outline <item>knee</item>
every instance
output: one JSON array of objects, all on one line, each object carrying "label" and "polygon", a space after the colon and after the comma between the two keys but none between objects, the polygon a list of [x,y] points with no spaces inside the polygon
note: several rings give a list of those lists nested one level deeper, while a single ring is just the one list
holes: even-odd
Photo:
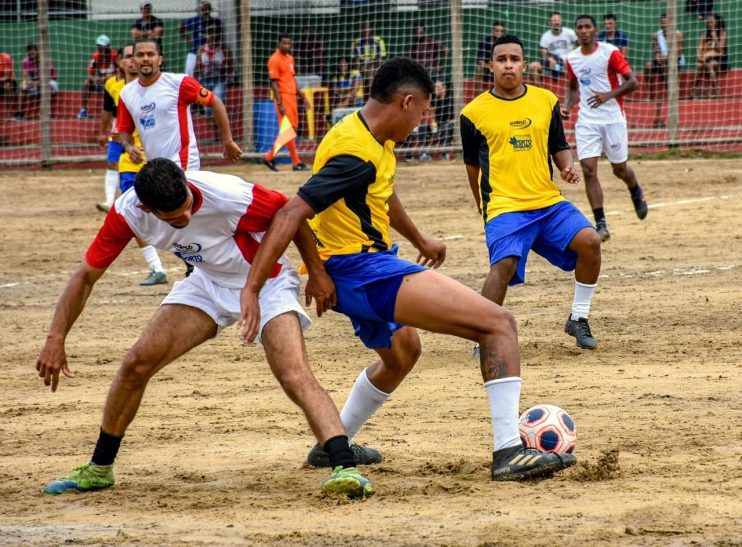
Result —
[{"label": "knee", "polygon": [[488,329],[484,336],[509,337],[516,335],[517,331],[517,324],[513,313],[509,310],[493,303],[489,316],[483,319],[483,323]]},{"label": "knee", "polygon": [[118,374],[120,380],[131,386],[145,386],[156,370],[156,363],[135,347],[128,351],[124,359]]},{"label": "knee", "polygon": [[582,163],[581,166],[584,178],[585,178],[586,182],[591,182],[595,180],[597,175],[597,170],[593,166]]},{"label": "knee", "polygon": [[297,370],[295,369],[276,372],[276,377],[283,390],[290,399],[296,402],[300,400],[303,393],[319,385],[307,367],[305,370]]},{"label": "knee", "polygon": [[397,375],[406,376],[415,365],[420,357],[422,352],[421,343],[419,337],[415,331],[414,335],[403,336],[399,340],[395,340],[395,350],[392,358],[384,358],[383,362],[386,369],[393,372]]},{"label": "knee", "polygon": [[612,165],[612,170],[614,175],[619,178],[623,179],[626,178],[626,177],[628,173],[625,164],[621,164],[617,165]]}]

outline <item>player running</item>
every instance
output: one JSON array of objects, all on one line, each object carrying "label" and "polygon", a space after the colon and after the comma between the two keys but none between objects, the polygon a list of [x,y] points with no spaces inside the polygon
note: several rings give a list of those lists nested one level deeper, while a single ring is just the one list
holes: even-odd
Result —
[{"label": "player running", "polygon": [[[610,238],[603,206],[603,193],[598,177],[598,161],[603,151],[611,164],[614,175],[624,181],[631,195],[631,199],[638,218],[644,220],[648,213],[648,207],[641,187],[632,168],[628,164],[628,138],[626,121],[623,110],[622,97],[638,88],[638,82],[630,66],[617,48],[610,44],[596,41],[597,27],[594,17],[580,14],[576,21],[576,30],[580,46],[567,56],[567,68],[569,83],[562,115],[565,119],[569,118],[571,109],[579,100],[580,106],[575,131],[577,151],[585,180],[586,193],[596,222],[596,228],[603,241]],[[619,84],[619,76],[624,80]]]}]

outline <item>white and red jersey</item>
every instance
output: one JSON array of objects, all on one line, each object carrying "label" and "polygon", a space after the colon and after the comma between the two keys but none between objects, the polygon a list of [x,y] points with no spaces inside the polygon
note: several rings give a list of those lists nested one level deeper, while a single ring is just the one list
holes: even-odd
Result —
[{"label": "white and red jersey", "polygon": [[[85,255],[88,264],[95,268],[107,268],[135,235],[158,249],[171,252],[194,266],[215,283],[228,288],[240,288],[244,286],[250,266],[265,232],[268,228],[276,211],[286,203],[287,199],[283,194],[245,181],[235,176],[204,171],[190,171],[185,174],[194,199],[191,220],[187,226],[178,229],[139,208],[140,202],[133,188],[119,197],[107,215],[104,223]],[[271,273],[271,277],[278,275],[284,265],[290,267],[288,259],[283,255]]]},{"label": "white and red jersey", "polygon": [[138,131],[147,158],[151,159],[160,157],[172,160],[185,170],[200,170],[199,151],[194,131],[190,105],[196,103],[210,106],[214,99],[213,93],[202,87],[196,79],[184,74],[173,74],[165,72],[153,83],[146,86],[142,85],[138,79],[126,85],[121,92],[118,108],[117,124],[119,133],[132,133]]},{"label": "white and red jersey", "polygon": [[589,55],[584,55],[579,47],[567,55],[567,69],[569,77],[577,79],[579,86],[580,100],[578,118],[578,123],[605,124],[620,122],[624,120],[622,97],[612,99],[596,108],[591,108],[586,101],[597,92],[608,92],[620,86],[621,82],[619,76],[625,76],[633,71],[626,60],[617,48],[609,43],[597,42],[597,49]]}]

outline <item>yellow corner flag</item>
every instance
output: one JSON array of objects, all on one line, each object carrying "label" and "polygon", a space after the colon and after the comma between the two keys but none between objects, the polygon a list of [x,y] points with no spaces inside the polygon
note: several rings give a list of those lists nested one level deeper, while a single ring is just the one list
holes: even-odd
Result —
[{"label": "yellow corner flag", "polygon": [[296,133],[287,116],[283,116],[280,126],[279,131],[273,146],[273,155],[277,154],[281,148],[292,140],[296,138]]}]

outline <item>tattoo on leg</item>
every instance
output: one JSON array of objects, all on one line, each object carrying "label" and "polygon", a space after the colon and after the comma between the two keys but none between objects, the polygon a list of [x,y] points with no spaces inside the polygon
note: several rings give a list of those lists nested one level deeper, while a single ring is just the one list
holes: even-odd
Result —
[{"label": "tattoo on leg", "polygon": [[486,350],[482,352],[481,361],[481,367],[483,378],[496,379],[502,378],[508,376],[508,366],[506,362],[492,353]]}]

